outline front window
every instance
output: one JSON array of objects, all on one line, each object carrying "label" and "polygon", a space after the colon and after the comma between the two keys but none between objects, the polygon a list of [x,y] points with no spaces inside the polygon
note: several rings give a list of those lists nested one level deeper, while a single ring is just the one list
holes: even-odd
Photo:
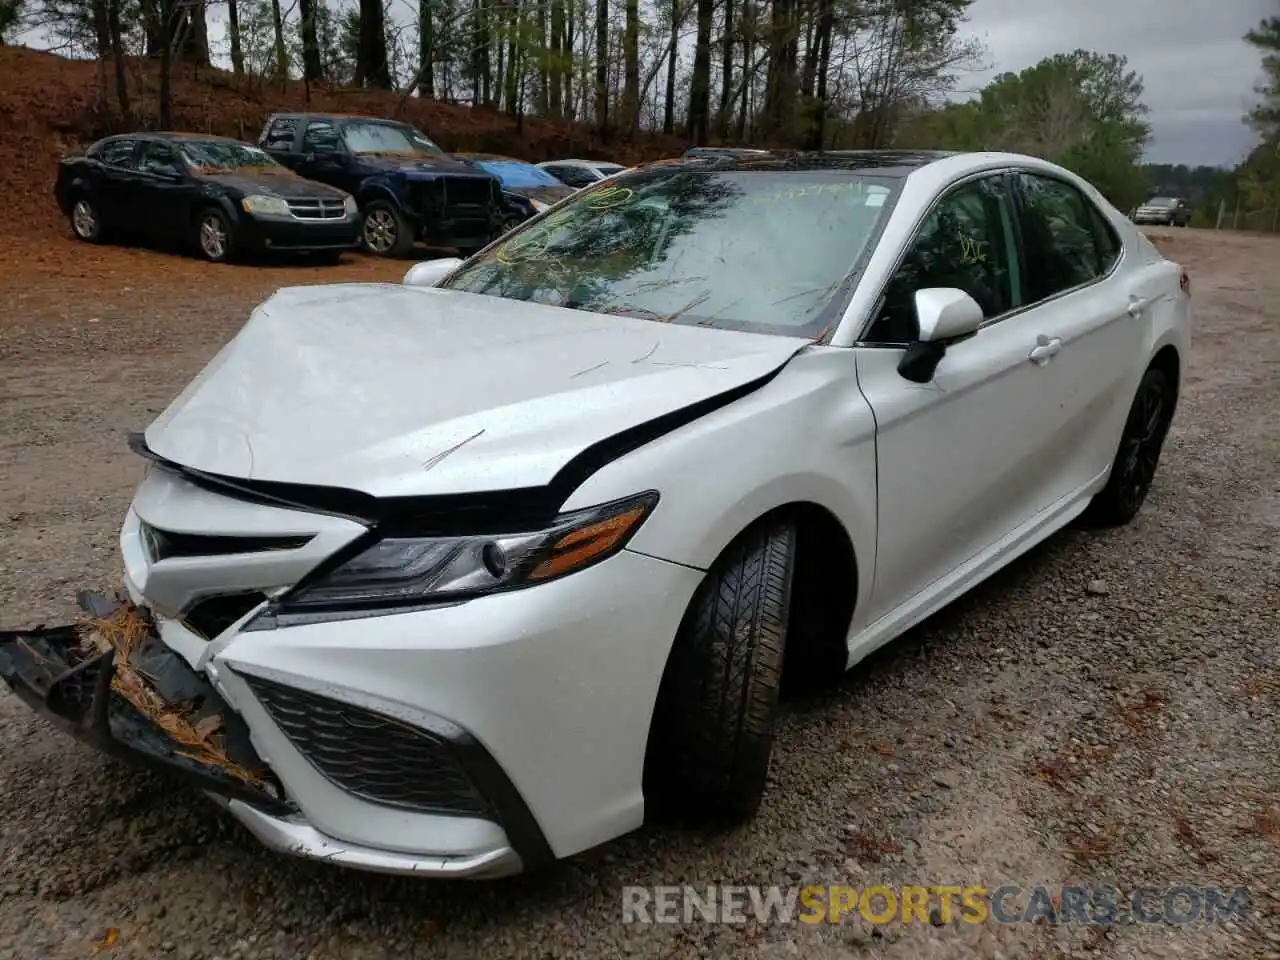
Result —
[{"label": "front window", "polygon": [[479,160],[475,162],[481,169],[497,178],[503,186],[508,188],[557,187],[564,185],[547,171],[534,165],[514,160]]},{"label": "front window", "polygon": [[849,290],[858,262],[877,236],[899,181],[837,170],[725,171],[667,168],[634,173],[584,189],[547,216],[535,218],[453,273],[443,286],[456,290],[602,313],[757,332],[817,338],[833,322],[836,305]]},{"label": "front window", "polygon": [[407,125],[368,121],[353,121],[343,124],[343,135],[347,148],[353,153],[410,153],[443,155],[441,148],[419,131]]},{"label": "front window", "polygon": [[1177,200],[1173,198],[1161,197],[1157,197],[1150,200],[1148,205],[1154,207],[1171,208],[1177,206]]},{"label": "front window", "polygon": [[257,167],[284,169],[262,149],[233,141],[180,141],[178,147],[186,163],[195,168],[217,170],[232,170]]},{"label": "front window", "polygon": [[604,163],[595,165],[596,171],[602,176],[608,176],[618,172],[624,169],[623,165]]}]

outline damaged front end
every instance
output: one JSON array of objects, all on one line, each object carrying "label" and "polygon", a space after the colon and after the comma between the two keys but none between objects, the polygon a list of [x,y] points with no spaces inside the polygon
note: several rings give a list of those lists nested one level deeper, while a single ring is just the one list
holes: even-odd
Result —
[{"label": "damaged front end", "polygon": [[0,631],[0,676],[27,705],[74,737],[112,755],[172,775],[216,796],[239,800],[268,814],[286,814],[293,811],[278,780],[252,747],[248,727],[215,690],[210,682],[161,641],[150,616],[126,600],[82,593],[77,598],[86,615],[73,624],[20,631]]}]

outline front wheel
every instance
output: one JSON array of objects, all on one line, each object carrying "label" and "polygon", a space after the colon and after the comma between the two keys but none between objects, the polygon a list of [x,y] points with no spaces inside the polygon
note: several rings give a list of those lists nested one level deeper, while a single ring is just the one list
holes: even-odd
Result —
[{"label": "front wheel", "polygon": [[646,800],[658,814],[675,814],[703,821],[741,821],[757,811],[765,787],[773,739],[791,595],[797,529],[789,522],[759,524],[741,536],[714,565],[695,595],[681,625],[662,680],[646,758],[645,781]]},{"label": "front wheel", "polygon": [[196,219],[196,247],[206,260],[217,263],[225,263],[231,259],[232,251],[232,237],[230,223],[227,217],[221,210],[214,207],[209,207],[201,210]]},{"label": "front wheel", "polygon": [[366,205],[361,235],[361,246],[366,253],[379,257],[398,257],[406,255],[413,246],[413,231],[398,208],[387,200],[375,200]]},{"label": "front wheel", "polygon": [[1128,416],[1107,484],[1092,500],[1082,519],[1089,525],[1104,527],[1120,526],[1129,523],[1139,511],[1148,493],[1157,468],[1162,447],[1172,420],[1174,401],[1173,386],[1163,371],[1152,366],[1144,374]]}]

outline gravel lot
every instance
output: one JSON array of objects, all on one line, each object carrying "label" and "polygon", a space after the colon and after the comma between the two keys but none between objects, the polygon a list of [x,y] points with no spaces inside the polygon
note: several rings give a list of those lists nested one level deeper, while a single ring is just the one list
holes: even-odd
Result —
[{"label": "gravel lot", "polygon": [[[1135,524],[1115,533],[1066,532],[850,674],[834,692],[788,706],[775,759],[774,781],[758,820],[731,835],[710,836],[649,828],[536,876],[488,884],[438,884],[362,875],[270,855],[204,798],[103,758],[53,732],[8,694],[0,694],[0,959],[83,957],[100,950],[131,958],[619,957],[1244,957],[1280,959],[1280,447],[1280,239],[1174,230],[1159,242],[1192,271],[1196,338],[1182,405],[1149,501]],[[236,328],[252,304],[280,283],[396,278],[404,267],[352,259],[337,269],[209,267],[160,252],[80,249],[52,239],[35,254],[5,257],[0,302],[0,623],[16,627],[70,616],[76,588],[114,585],[116,531],[141,468],[124,446],[124,432],[145,425]],[[837,927],[621,924],[622,885],[705,883],[1069,883],[1248,885],[1252,919],[1227,926],[1034,927],[894,925],[872,928],[853,916]]]}]

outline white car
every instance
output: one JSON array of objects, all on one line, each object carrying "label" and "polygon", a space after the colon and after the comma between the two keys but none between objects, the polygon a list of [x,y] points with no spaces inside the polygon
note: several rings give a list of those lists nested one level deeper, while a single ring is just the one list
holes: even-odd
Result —
[{"label": "white car", "polygon": [[585,187],[622,172],[627,168],[620,164],[601,161],[575,159],[548,161],[536,164],[565,185],[576,188]]},{"label": "white car", "polygon": [[1089,184],[1051,163],[1011,154],[835,154],[660,164],[582,191],[469,259],[418,264],[400,284],[361,283],[285,288],[270,298],[133,446],[149,463],[122,532],[124,601],[83,598],[97,625],[18,631],[0,637],[0,672],[27,701],[101,747],[173,768],[216,796],[270,848],[355,867],[428,876],[498,876],[569,856],[632,830],[659,810],[717,819],[750,817],[764,790],[781,680],[837,675],[1079,516],[1106,526],[1130,521],[1145,499],[1176,404],[1189,347],[1189,279]]}]

